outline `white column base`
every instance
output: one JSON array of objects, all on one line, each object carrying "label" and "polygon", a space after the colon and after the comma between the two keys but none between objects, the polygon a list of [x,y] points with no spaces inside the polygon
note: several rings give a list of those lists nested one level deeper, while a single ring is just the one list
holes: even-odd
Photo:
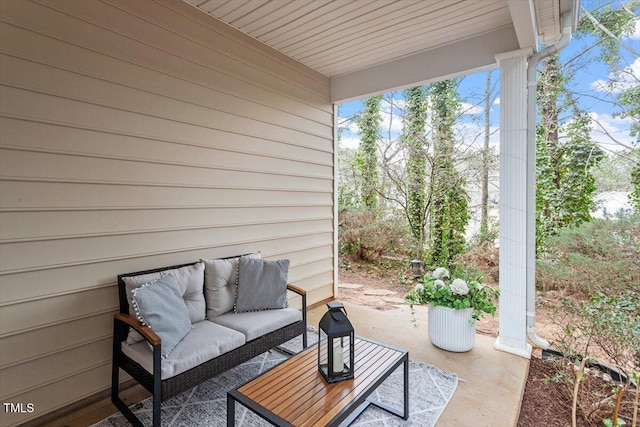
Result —
[{"label": "white column base", "polygon": [[513,354],[519,356],[529,359],[531,358],[532,348],[531,344],[527,344],[525,349],[515,347],[506,345],[500,343],[500,337],[498,336],[494,345],[494,349],[500,351]]}]

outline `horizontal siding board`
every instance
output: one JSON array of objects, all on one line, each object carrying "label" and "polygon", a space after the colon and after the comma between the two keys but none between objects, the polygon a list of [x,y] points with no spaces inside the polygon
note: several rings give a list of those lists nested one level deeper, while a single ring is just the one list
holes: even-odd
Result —
[{"label": "horizontal siding board", "polygon": [[[154,232],[135,235],[130,234],[30,242],[6,243],[2,245],[2,256],[3,260],[0,272],[4,274],[38,268],[49,268],[86,263],[92,263],[140,255],[151,255],[166,252],[181,252],[205,247],[212,242],[230,242],[241,243],[246,241],[277,238],[281,236],[292,236],[325,232],[331,232],[332,220],[313,220],[301,222],[285,222],[274,224],[251,225],[239,227],[227,227],[193,230]],[[28,253],[30,257],[24,257]]]},{"label": "horizontal siding board", "polygon": [[[309,305],[333,293],[333,108],[329,101],[329,79],[179,1],[46,1],[0,3],[0,200],[0,346],[11,349],[0,356],[0,398],[36,404],[37,414],[3,417],[1,425],[17,424],[109,388],[112,315],[118,307],[116,274],[257,251],[267,259],[290,258],[289,280],[309,291]],[[301,300],[291,294],[292,306],[297,307]]]},{"label": "horizontal siding board", "polygon": [[5,54],[86,75],[116,83],[178,98],[185,97],[181,90],[189,90],[191,94],[199,89],[202,93],[196,99],[202,99],[204,95],[218,93],[232,95],[244,100],[296,115],[309,120],[330,126],[332,122],[331,112],[321,110],[298,100],[257,85],[249,84],[238,77],[197,65],[180,63],[174,57],[168,56],[166,66],[153,68],[130,61],[123,61],[119,58],[59,40],[22,28],[6,24],[0,24],[0,30],[3,36],[0,45]]},{"label": "horizontal siding board", "polygon": [[[9,401],[14,396],[35,388],[42,384],[56,381],[92,367],[96,364],[110,363],[111,357],[110,352],[113,340],[108,337],[80,347],[72,348],[67,351],[50,355],[45,358],[41,358],[5,369],[0,370],[0,400]],[[69,364],[71,360],[75,362]]]},{"label": "horizontal siding board", "polygon": [[213,130],[207,135],[206,139],[198,140],[190,135],[185,135],[176,140],[148,138],[136,136],[120,131],[111,130],[107,133],[96,127],[78,127],[32,120],[0,117],[0,126],[3,132],[2,144],[9,148],[19,148],[35,151],[57,152],[134,160],[166,162],[172,160],[177,164],[205,165],[222,167],[232,164],[252,164],[259,163],[265,171],[280,172],[287,169],[293,173],[316,175],[326,175],[331,166],[332,153],[307,149],[308,148]]},{"label": "horizontal siding board", "polygon": [[[260,251],[268,258],[290,258],[292,262],[291,269],[291,280],[301,276],[305,267],[298,268],[297,264],[302,264],[312,256],[316,259],[319,255],[300,256],[300,252],[317,250],[325,254],[330,253],[333,244],[331,233],[318,233],[270,240],[246,242],[239,244],[231,242],[211,242],[208,248],[147,256],[137,256],[96,263],[82,264],[51,269],[33,270],[17,273],[0,275],[0,294],[4,306],[23,303],[33,300],[50,298],[76,292],[86,292],[96,288],[115,285],[117,274],[146,270],[172,265],[194,262],[201,258],[218,258]],[[296,256],[283,255],[283,251],[292,251]],[[118,294],[114,290],[114,297]],[[118,304],[114,299],[113,304]]]},{"label": "horizontal siding board", "polygon": [[272,254],[268,255],[273,258],[290,259],[292,267],[303,271],[306,267],[307,263],[321,259],[326,259],[329,252],[327,245],[314,245],[314,246],[303,248],[284,247],[282,252]]},{"label": "horizontal siding board", "polygon": [[[93,209],[97,208],[108,209],[121,208],[126,209],[153,208],[249,206],[298,206],[302,205],[325,206],[331,203],[331,192],[313,192],[304,190],[290,191],[275,189],[268,191],[241,188],[237,183],[222,183],[218,185],[228,185],[228,188],[206,188],[167,186],[154,186],[41,182],[33,182],[0,180],[0,193],[4,194],[0,201],[0,210],[20,210]],[[233,189],[232,184],[238,185]]]},{"label": "horizontal siding board", "polygon": [[325,257],[321,259],[311,260],[302,264],[298,267],[302,275],[311,277],[321,275],[327,272],[332,270],[333,265],[333,261],[331,257]]},{"label": "horizontal siding board", "polygon": [[[138,2],[131,2],[124,0],[105,0],[109,3],[120,6],[125,10],[144,17],[165,28],[174,28],[179,27],[181,36],[195,40],[211,49],[210,39],[213,31],[217,37],[215,50],[238,59],[249,65],[260,69],[274,79],[286,79],[287,83],[292,83],[306,91],[314,91],[319,97],[325,97],[330,87],[329,79],[316,71],[303,66],[277,51],[267,48],[253,39],[241,33],[229,31],[229,27],[215,20],[203,19],[200,13],[196,13],[181,2],[159,1],[167,5],[166,10],[159,7],[150,7],[142,1]],[[175,10],[180,12],[179,22],[176,18]]]},{"label": "horizontal siding board", "polygon": [[326,300],[333,297],[333,285],[328,282],[324,282],[326,283],[311,291],[307,293],[307,298],[315,303]]},{"label": "horizontal siding board", "polygon": [[281,206],[273,207],[247,207],[186,209],[130,210],[64,211],[42,212],[7,212],[0,216],[0,242],[27,240],[46,240],[115,234],[131,234],[166,230],[195,229],[231,226],[241,226],[249,224],[281,222],[286,221],[305,221],[315,219],[332,219],[332,211],[330,207],[322,206],[295,206],[287,207],[284,214]]},{"label": "horizontal siding board", "polygon": [[[3,307],[0,313],[0,336],[28,330],[62,322],[90,316],[100,313],[112,312],[116,310],[117,300],[117,291],[116,287],[98,288],[89,292],[81,292],[54,297],[49,299],[29,301],[25,303]],[[34,313],[38,313],[37,317]]]},{"label": "horizontal siding board", "polygon": [[227,182],[241,183],[250,188],[274,188],[289,190],[304,188],[309,191],[329,191],[332,187],[332,177],[303,177],[278,173],[269,173],[237,170],[230,166],[225,170],[214,168],[182,166],[168,163],[164,164],[128,161],[81,156],[63,155],[0,149],[0,177],[14,179],[27,178],[46,181],[61,182],[118,183],[136,185],[167,185],[185,187],[214,187],[216,183]]},{"label": "horizontal siding board", "polygon": [[[275,78],[270,74],[251,66],[244,62],[217,52],[212,48],[198,44],[155,26],[148,24],[136,17],[117,12],[114,8],[96,1],[90,2],[70,2],[69,6],[74,5],[91,9],[100,9],[103,15],[97,17],[95,23],[54,10],[58,4],[54,2],[46,2],[51,8],[31,3],[17,6],[12,2],[1,2],[3,7],[3,15],[10,15],[4,21],[25,27],[88,48],[117,55],[124,59],[150,66],[157,66],[159,55],[172,56],[184,66],[197,65],[222,71],[228,74],[237,76],[248,82],[282,93],[289,93],[294,97],[315,106],[330,102],[315,92],[293,85],[286,81]],[[107,15],[112,16],[115,10],[117,14],[117,22],[110,21],[100,22]]]},{"label": "horizontal siding board", "polygon": [[[52,353],[58,353],[72,347],[77,347],[83,344],[112,335],[113,329],[113,313],[109,312],[55,325],[45,325],[41,328],[24,333],[7,336],[0,338],[0,348],[10,350],[0,352],[0,369],[34,359],[45,357]],[[39,343],[35,347],[33,343]]]},{"label": "horizontal siding board", "polygon": [[[115,83],[2,54],[0,60],[3,65],[0,69],[0,78],[5,84],[17,87],[105,106],[141,113],[156,117],[162,117],[219,128],[217,121],[229,123],[233,120],[249,119],[262,122],[270,126],[286,128],[329,139],[332,133],[332,124],[323,124],[266,106],[243,100],[235,96],[224,93],[207,90],[199,86],[186,84],[176,79],[160,79],[160,87],[144,89],[138,84],[126,86],[120,83]],[[118,69],[114,69],[110,72],[118,77],[120,73]],[[155,82],[159,79],[148,79],[144,81]]]},{"label": "horizontal siding board", "polygon": [[211,135],[211,130],[216,130],[254,137],[279,142],[330,152],[332,147],[325,138],[261,122],[257,122],[231,115],[224,118],[211,115],[210,121],[188,117],[155,116],[130,110],[124,110],[96,104],[69,99],[7,86],[1,86],[0,91],[1,106],[0,115],[36,118],[43,120],[72,125],[90,127],[106,131],[118,129],[133,135],[150,138],[170,138],[178,141],[185,132],[194,135]]},{"label": "horizontal siding board", "polygon": [[[317,289],[327,286],[327,283],[331,283],[333,280],[333,271],[317,271],[315,272],[307,272],[307,274],[304,274],[297,278],[297,283],[301,283],[303,288],[307,290],[307,294]],[[308,301],[310,305],[318,301],[309,295]]]},{"label": "horizontal siding board", "polygon": [[37,410],[32,413],[3,413],[2,425],[7,427],[19,425],[66,405],[68,405],[108,389],[110,384],[111,363],[104,363],[80,372],[56,382],[45,384],[29,392],[14,396],[11,402],[32,402]]}]

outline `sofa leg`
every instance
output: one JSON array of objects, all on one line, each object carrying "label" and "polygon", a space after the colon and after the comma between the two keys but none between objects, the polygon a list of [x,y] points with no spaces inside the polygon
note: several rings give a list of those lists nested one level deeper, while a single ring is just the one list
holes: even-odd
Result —
[{"label": "sofa leg", "polygon": [[306,299],[306,294],[305,294],[303,295],[302,296],[302,302],[303,308],[302,312],[303,316],[303,350],[307,348],[308,346],[308,342],[307,338],[308,332],[307,320]]},{"label": "sofa leg", "polygon": [[112,363],[112,376],[111,395],[111,399],[115,404],[115,400],[120,398],[118,397],[119,391],[119,366],[120,362],[119,351],[119,337],[116,330],[118,327],[117,323],[114,322],[114,336],[113,340]]},{"label": "sofa leg", "polygon": [[153,417],[153,427],[161,427],[161,405],[162,401],[161,380],[161,344],[153,345]]},{"label": "sofa leg", "polygon": [[130,409],[120,398],[116,396],[117,397],[112,397],[112,402],[125,417],[131,424],[132,426],[139,427],[144,427],[143,423],[142,423]]},{"label": "sofa leg", "polygon": [[153,427],[160,427],[161,425],[161,400],[158,396],[157,398],[155,393],[154,392],[153,401]]},{"label": "sofa leg", "polygon": [[120,326],[114,319],[114,336],[113,345],[112,374],[111,397],[111,401],[132,425],[136,427],[144,427],[142,423],[129,408],[119,397],[119,376],[121,356],[120,349],[121,344],[119,331]]}]

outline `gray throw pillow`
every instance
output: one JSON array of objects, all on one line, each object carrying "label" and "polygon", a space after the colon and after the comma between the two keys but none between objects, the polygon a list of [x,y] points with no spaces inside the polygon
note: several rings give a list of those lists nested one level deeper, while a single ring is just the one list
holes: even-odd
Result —
[{"label": "gray throw pillow", "polygon": [[139,320],[144,324],[150,327],[161,339],[161,354],[164,359],[173,349],[191,330],[191,324],[187,307],[182,297],[180,286],[175,276],[171,274],[132,290],[132,296],[134,309]]},{"label": "gray throw pillow", "polygon": [[235,309],[236,313],[274,309],[287,308],[286,290],[289,264],[289,260],[283,260],[271,261],[251,259],[243,257],[239,260],[238,287]]},{"label": "gray throw pillow", "polygon": [[[180,287],[182,295],[188,309],[191,323],[196,323],[205,319],[205,300],[203,288],[205,265],[201,262],[176,269],[165,270],[160,272],[146,274],[142,275],[123,277],[130,310],[130,313],[133,313],[132,291],[136,288],[156,280],[169,274],[173,274],[176,278]],[[143,337],[131,328],[127,340],[127,344],[133,344],[143,341]]]},{"label": "gray throw pillow", "polygon": [[[240,257],[235,257],[226,259],[201,259],[205,266],[204,281],[204,294],[206,302],[206,317],[211,320],[218,316],[233,310],[237,292],[238,282],[238,266]],[[248,258],[257,259],[261,258],[260,251],[244,256]]]}]

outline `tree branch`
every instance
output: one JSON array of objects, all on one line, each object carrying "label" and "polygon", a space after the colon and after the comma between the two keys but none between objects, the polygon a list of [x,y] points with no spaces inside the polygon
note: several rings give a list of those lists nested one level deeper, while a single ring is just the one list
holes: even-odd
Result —
[{"label": "tree branch", "polygon": [[584,15],[599,29],[604,33],[613,39],[622,47],[626,49],[631,53],[637,56],[640,56],[640,52],[637,51],[623,42],[620,38],[615,35],[604,26],[588,11],[581,5],[581,9]]}]

